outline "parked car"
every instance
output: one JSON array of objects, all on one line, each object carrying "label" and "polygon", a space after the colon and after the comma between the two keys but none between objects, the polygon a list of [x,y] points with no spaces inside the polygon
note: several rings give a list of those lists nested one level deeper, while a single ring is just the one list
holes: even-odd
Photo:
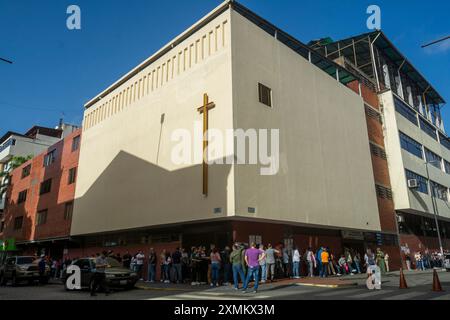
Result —
[{"label": "parked car", "polygon": [[448,273],[449,271],[450,273],[450,254],[445,254],[444,259],[444,267]]},{"label": "parked car", "polygon": [[[123,288],[130,289],[134,287],[138,279],[137,273],[125,268],[116,260],[109,257],[107,258],[108,266],[105,270],[106,280],[110,288]],[[81,287],[90,289],[92,285],[93,276],[95,272],[95,258],[89,258],[83,258],[73,261],[71,265],[75,265],[79,267],[81,272]],[[62,279],[65,286],[66,290],[69,290],[67,286],[67,279],[69,276],[65,269]]]},{"label": "parked car", "polygon": [[23,281],[26,281],[30,284],[38,280],[40,280],[47,284],[49,277],[49,267],[46,268],[46,272],[43,279],[41,278],[39,272],[38,261],[36,257],[32,256],[14,256],[10,257],[7,257],[4,262],[0,267],[0,285],[6,285],[9,280],[11,280],[13,287]]}]

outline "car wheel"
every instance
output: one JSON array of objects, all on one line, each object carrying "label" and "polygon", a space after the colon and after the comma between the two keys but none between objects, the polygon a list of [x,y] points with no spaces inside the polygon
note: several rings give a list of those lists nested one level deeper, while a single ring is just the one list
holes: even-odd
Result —
[{"label": "car wheel", "polygon": [[1,286],[5,286],[7,284],[7,280],[4,275],[5,274],[1,274],[0,277],[0,284]]}]

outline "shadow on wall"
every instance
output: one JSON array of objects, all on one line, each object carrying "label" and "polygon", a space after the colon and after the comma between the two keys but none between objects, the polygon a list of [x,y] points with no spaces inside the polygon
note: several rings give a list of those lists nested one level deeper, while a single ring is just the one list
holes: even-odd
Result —
[{"label": "shadow on wall", "polygon": [[419,202],[420,206],[425,210],[423,211],[429,212],[430,212],[430,211],[427,205],[420,195],[419,195],[417,191],[413,190],[412,189],[412,193],[418,202]]},{"label": "shadow on wall", "polygon": [[[173,171],[169,171],[121,150],[112,161],[83,195],[75,200],[74,212],[72,222],[72,235],[91,234],[110,231],[139,228],[161,224],[218,218],[226,216],[227,211],[228,177],[230,173],[231,165],[209,165],[209,196],[205,199],[202,194],[202,168],[201,164]],[[214,213],[214,208],[222,208],[221,213]]]}]

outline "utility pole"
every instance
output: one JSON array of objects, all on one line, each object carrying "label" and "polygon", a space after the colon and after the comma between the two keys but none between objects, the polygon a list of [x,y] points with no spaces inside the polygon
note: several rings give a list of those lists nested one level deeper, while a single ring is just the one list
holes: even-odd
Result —
[{"label": "utility pole", "polygon": [[440,252],[443,259],[444,257],[444,253],[440,230],[438,219],[438,210],[436,200],[437,192],[431,182],[429,172],[428,165],[433,162],[437,162],[441,164],[436,160],[429,161],[425,159],[426,160],[425,164],[426,168],[426,172],[428,181],[429,181],[432,204],[433,211],[436,229],[437,234],[440,248]]},{"label": "utility pole", "polygon": [[423,48],[439,43],[444,41],[450,39],[450,36],[447,36],[443,38],[421,46]]}]

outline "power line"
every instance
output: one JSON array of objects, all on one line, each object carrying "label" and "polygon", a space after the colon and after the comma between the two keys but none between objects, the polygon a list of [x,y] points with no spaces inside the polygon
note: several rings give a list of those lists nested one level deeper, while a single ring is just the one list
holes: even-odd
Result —
[{"label": "power line", "polygon": [[0,57],[0,60],[7,63],[12,64],[14,63],[11,61]]},{"label": "power line", "polygon": [[447,36],[443,38],[421,46],[423,48],[439,43],[444,41],[450,39],[450,36]]}]

